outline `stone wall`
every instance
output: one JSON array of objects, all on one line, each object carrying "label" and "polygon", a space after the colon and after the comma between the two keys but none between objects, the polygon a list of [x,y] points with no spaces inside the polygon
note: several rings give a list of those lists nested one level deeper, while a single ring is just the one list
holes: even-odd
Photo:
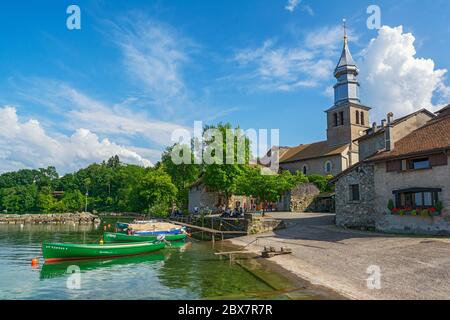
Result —
[{"label": "stone wall", "polygon": [[270,232],[276,230],[282,229],[286,227],[283,220],[261,217],[253,216],[251,220],[249,221],[248,228],[247,230],[248,234],[257,234]]},{"label": "stone wall", "polygon": [[[208,191],[204,184],[199,184],[199,185],[191,187],[189,191],[189,201],[188,208],[190,213],[194,212],[195,207],[199,208],[199,210],[209,208],[214,214],[220,210],[220,206],[225,203],[225,195],[218,192],[214,192]],[[252,203],[252,199],[251,197],[231,195],[228,200],[230,208],[234,208],[239,201],[241,207],[251,208]]]},{"label": "stone wall", "polygon": [[[374,179],[374,169],[373,165],[367,164],[360,164],[337,181],[335,191],[335,199],[336,225],[344,227],[375,227],[374,202],[375,204]],[[350,201],[350,186],[355,184],[359,184],[360,201]]]},{"label": "stone wall", "polygon": [[320,193],[320,191],[317,186],[312,183],[308,183],[306,184],[302,184],[298,186],[290,191],[290,198],[289,211],[294,212],[305,212],[311,206],[315,199]]},{"label": "stone wall", "polygon": [[72,223],[81,224],[100,223],[100,220],[98,216],[88,213],[65,213],[63,214],[26,214],[20,215],[4,214],[0,214],[0,224],[59,224]]},{"label": "stone wall", "polygon": [[383,232],[395,233],[416,234],[433,235],[450,236],[450,216],[431,217],[409,216],[401,216],[388,214],[381,217],[376,223],[376,229]]}]

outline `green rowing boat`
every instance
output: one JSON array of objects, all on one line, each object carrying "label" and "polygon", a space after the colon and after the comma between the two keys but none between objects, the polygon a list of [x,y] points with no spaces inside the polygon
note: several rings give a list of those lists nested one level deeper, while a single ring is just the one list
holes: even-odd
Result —
[{"label": "green rowing boat", "polygon": [[98,259],[146,254],[165,248],[165,242],[141,242],[139,243],[117,244],[107,244],[103,245],[99,244],[68,244],[44,243],[42,246],[43,255],[46,263],[56,262],[60,261],[71,260]]},{"label": "green rowing boat", "polygon": [[[129,235],[121,233],[104,233],[103,238],[106,244],[107,243],[117,243],[140,242],[147,242],[154,241],[158,240],[156,235],[152,236],[143,236]],[[167,234],[163,236],[165,236],[165,240],[168,241],[178,241],[185,240],[186,238],[186,234],[177,234],[175,235]]]}]

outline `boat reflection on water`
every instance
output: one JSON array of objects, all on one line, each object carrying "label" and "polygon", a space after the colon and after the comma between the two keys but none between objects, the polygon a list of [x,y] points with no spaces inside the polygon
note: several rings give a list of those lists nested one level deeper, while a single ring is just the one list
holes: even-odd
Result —
[{"label": "boat reflection on water", "polygon": [[162,262],[168,259],[174,250],[181,252],[185,251],[186,249],[190,247],[191,243],[182,241],[184,242],[174,242],[165,247],[167,249],[160,253],[152,253],[143,255],[131,256],[109,259],[93,259],[87,260],[67,261],[58,263],[44,264],[40,272],[40,279],[43,280],[66,276],[72,273],[75,266],[82,273],[91,271],[102,268],[109,268],[133,265],[151,265],[155,263]]}]

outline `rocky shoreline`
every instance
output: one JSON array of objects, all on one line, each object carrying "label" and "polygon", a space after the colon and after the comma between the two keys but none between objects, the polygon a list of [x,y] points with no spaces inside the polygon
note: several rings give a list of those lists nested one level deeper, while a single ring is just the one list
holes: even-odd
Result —
[{"label": "rocky shoreline", "polygon": [[101,223],[99,216],[89,213],[83,212],[81,213],[73,213],[51,214],[0,214],[0,224],[64,224],[69,223],[82,224]]}]

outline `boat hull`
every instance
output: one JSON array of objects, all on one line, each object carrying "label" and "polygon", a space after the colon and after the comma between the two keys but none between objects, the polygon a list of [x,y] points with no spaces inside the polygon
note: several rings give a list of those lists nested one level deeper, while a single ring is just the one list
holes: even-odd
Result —
[{"label": "boat hull", "polygon": [[82,244],[70,244],[44,243],[42,246],[43,255],[46,263],[59,262],[59,261],[74,260],[97,259],[119,257],[145,254],[165,248],[165,243],[161,242],[158,243],[154,242],[142,242],[140,243],[114,244],[105,245],[91,244],[84,245]]},{"label": "boat hull", "polygon": [[[121,233],[104,233],[103,238],[106,243],[118,243],[139,242],[143,242],[156,241],[158,236],[157,235],[143,236],[129,235]],[[177,235],[170,234],[165,235],[165,240],[170,241],[181,241],[186,239],[186,234],[175,234]]]}]

